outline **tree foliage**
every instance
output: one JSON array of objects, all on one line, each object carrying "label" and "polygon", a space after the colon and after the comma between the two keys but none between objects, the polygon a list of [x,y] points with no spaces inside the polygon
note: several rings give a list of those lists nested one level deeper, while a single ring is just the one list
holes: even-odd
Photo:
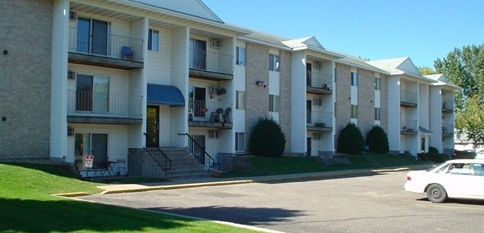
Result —
[{"label": "tree foliage", "polygon": [[389,149],[389,143],[387,135],[382,127],[378,126],[373,126],[371,130],[369,132],[366,139],[366,144],[368,145],[369,149],[370,152],[381,153],[388,153]]},{"label": "tree foliage", "polygon": [[337,150],[339,153],[354,154],[361,154],[362,150],[364,146],[364,139],[362,134],[359,128],[353,123],[348,123],[341,131],[338,138],[337,145]]},{"label": "tree foliage", "polygon": [[251,135],[249,141],[249,148],[250,152],[257,156],[272,157],[279,157],[283,154],[285,146],[286,141],[285,136],[279,124],[272,119],[266,118],[260,118],[259,120],[252,130]]},{"label": "tree foliage", "polygon": [[456,48],[447,54],[445,58],[435,60],[434,65],[437,73],[442,73],[448,78],[448,82],[462,87],[462,92],[457,93],[455,97],[456,107],[456,127],[459,133],[467,133],[467,138],[477,143],[484,143],[484,133],[483,118],[479,115],[483,113],[484,87],[484,45],[471,45],[465,46],[460,49]]},{"label": "tree foliage", "polygon": [[418,67],[419,72],[423,75],[429,75],[436,74],[436,70],[435,72],[432,68],[425,66],[421,67]]},{"label": "tree foliage", "polygon": [[469,97],[465,103],[465,106],[461,109],[457,109],[456,127],[459,134],[465,133],[467,138],[479,143],[484,142],[484,106],[482,102],[482,97],[475,95],[477,96]]}]

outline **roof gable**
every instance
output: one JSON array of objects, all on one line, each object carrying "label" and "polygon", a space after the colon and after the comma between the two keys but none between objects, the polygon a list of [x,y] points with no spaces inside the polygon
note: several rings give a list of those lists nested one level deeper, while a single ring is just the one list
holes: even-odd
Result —
[{"label": "roof gable", "polygon": [[375,66],[381,69],[387,70],[388,72],[393,73],[401,73],[401,72],[414,74],[415,75],[421,76],[420,72],[418,70],[415,66],[414,64],[409,57],[402,57],[404,58],[385,59],[381,60],[369,61],[367,63]]},{"label": "roof gable", "polygon": [[311,37],[307,37],[303,38],[284,41],[282,43],[292,48],[297,47],[301,47],[305,46],[311,48],[315,48],[324,49],[324,48],[314,36],[309,36]]},{"label": "roof gable", "polygon": [[223,23],[223,21],[209,8],[200,0],[162,0],[164,1],[156,0],[129,0],[131,1],[140,3],[169,10],[177,12],[202,18],[209,20]]}]

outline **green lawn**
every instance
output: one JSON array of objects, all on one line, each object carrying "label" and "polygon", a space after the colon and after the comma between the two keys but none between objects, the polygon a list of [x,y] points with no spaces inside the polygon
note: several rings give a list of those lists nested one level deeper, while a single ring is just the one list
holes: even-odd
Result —
[{"label": "green lawn", "polygon": [[33,232],[40,233],[63,232],[242,232],[255,232],[246,229],[242,229],[200,220],[187,219],[132,209],[73,200],[50,195],[56,193],[84,192],[93,193],[98,193],[102,191],[96,188],[97,183],[83,181],[70,177],[68,173],[56,167],[48,165],[18,164],[0,164],[0,232]]}]

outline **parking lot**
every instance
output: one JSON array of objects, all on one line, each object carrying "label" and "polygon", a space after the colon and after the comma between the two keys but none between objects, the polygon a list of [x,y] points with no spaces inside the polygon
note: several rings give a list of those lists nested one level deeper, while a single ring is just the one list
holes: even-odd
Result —
[{"label": "parking lot", "polygon": [[403,189],[407,172],[391,172],[371,176],[279,183],[257,183],[222,186],[217,186],[132,193],[87,196],[82,199],[117,205],[184,215],[231,222],[286,232],[482,232],[481,224],[484,220],[484,201],[452,201],[441,204],[429,203],[423,194],[406,193]]}]

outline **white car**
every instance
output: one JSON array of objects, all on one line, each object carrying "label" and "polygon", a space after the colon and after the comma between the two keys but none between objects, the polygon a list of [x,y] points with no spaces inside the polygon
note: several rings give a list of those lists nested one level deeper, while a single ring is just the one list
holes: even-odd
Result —
[{"label": "white car", "polygon": [[408,172],[404,187],[406,191],[417,193],[426,193],[428,198],[431,202],[438,203],[446,201],[449,198],[476,199],[480,199],[484,200],[484,160],[468,159],[458,159],[456,160],[450,160],[425,171],[412,171]]}]

